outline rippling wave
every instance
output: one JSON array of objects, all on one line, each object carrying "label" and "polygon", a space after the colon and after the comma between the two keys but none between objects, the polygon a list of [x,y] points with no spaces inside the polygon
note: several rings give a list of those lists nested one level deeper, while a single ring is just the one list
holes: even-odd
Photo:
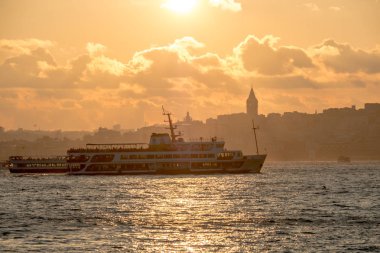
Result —
[{"label": "rippling wave", "polygon": [[27,251],[47,252],[58,251],[108,251],[117,252],[136,251],[155,252],[160,251],[205,252],[319,251],[351,252],[364,251],[371,252],[380,250],[380,162],[343,164],[321,163],[269,163],[265,165],[261,174],[222,175],[144,176],[78,176],[56,175],[13,175],[4,171],[0,172],[0,252]]}]

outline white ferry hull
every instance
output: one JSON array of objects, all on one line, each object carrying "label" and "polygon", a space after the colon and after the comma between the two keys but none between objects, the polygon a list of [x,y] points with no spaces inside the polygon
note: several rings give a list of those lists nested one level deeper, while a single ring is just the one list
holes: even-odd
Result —
[{"label": "white ferry hull", "polygon": [[[185,166],[179,167],[167,167],[161,166],[161,163],[155,162],[151,162],[146,169],[132,169],[124,168],[120,165],[110,164],[108,169],[107,164],[98,164],[103,168],[107,169],[94,171],[88,169],[90,164],[86,166],[80,170],[69,170],[68,174],[73,175],[133,175],[152,174],[164,175],[193,174],[203,174],[226,173],[260,173],[262,167],[266,158],[266,154],[262,155],[255,155],[245,156],[244,159],[233,161],[224,161],[217,163],[216,162],[217,166],[213,167],[204,168],[197,168],[192,166],[192,163],[185,163],[184,162]],[[115,168],[113,169],[109,169],[110,168]]]},{"label": "white ferry hull", "polygon": [[58,173],[62,174],[68,172],[67,162],[66,161],[66,157],[55,157],[37,158],[17,156],[11,156],[9,159],[9,169],[10,173],[37,173],[41,174],[54,173]]}]

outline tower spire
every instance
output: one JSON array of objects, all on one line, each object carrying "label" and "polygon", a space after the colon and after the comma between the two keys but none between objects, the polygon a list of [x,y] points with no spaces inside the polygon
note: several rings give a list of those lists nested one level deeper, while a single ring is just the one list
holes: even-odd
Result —
[{"label": "tower spire", "polygon": [[257,116],[258,114],[258,101],[255,95],[253,88],[251,86],[251,89],[248,98],[246,102],[246,113],[251,117]]}]

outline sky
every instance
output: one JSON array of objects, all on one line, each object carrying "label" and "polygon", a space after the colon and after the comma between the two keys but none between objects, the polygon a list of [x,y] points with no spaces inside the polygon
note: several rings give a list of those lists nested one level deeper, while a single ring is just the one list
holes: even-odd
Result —
[{"label": "sky", "polygon": [[244,112],[249,91],[252,87],[259,101],[259,113],[264,114],[294,111],[313,113],[334,107],[363,107],[365,103],[380,103],[380,0],[170,0],[0,0],[0,125],[6,129],[83,130],[93,130],[100,126],[110,128],[117,124],[129,129],[163,122],[162,106],[173,113],[175,119],[182,119],[188,110],[194,119],[205,120],[223,114]]}]

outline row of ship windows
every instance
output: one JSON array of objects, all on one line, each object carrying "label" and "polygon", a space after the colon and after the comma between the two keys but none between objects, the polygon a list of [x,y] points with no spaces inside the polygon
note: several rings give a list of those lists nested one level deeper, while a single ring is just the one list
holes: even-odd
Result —
[{"label": "row of ship windows", "polygon": [[[201,163],[191,163],[191,167],[194,168],[215,168],[219,167],[219,164],[215,162],[205,162]],[[190,163],[162,163],[158,165],[160,166],[158,167],[165,168],[183,168],[190,167]]]},{"label": "row of ship windows", "polygon": [[154,155],[153,154],[149,155],[121,155],[120,158],[121,160],[134,159],[167,159],[186,158],[215,158],[215,155],[213,154],[158,154]]},{"label": "row of ship windows", "polygon": [[[242,162],[216,163],[217,162],[197,162],[195,163],[168,163],[150,164],[146,163],[138,164],[96,164],[89,165],[86,169],[88,171],[108,171],[139,170],[156,169],[173,168],[171,169],[180,168],[220,168],[239,167],[244,163]],[[70,165],[68,169],[78,169],[81,168],[77,165],[74,166]]]},{"label": "row of ship windows", "polygon": [[[178,145],[176,148],[179,150],[211,150],[213,148],[213,144],[194,144],[192,145]],[[219,143],[215,145],[218,148],[223,148],[224,146],[224,144],[223,143]]]},{"label": "row of ship windows", "polygon": [[85,169],[88,171],[106,171],[125,170],[130,170],[143,169],[147,169],[149,168],[149,164],[131,164],[125,165],[127,164],[119,165],[108,165],[92,164],[94,165],[90,165]]},{"label": "row of ship windows", "polygon": [[165,163],[157,164],[157,167],[152,164],[129,164],[105,165],[97,164],[89,165],[86,169],[86,171],[109,171],[130,170],[149,169],[149,168],[153,169],[154,168],[160,169],[161,168],[189,168],[190,166],[193,168],[217,168],[221,166],[217,163],[214,163],[207,162],[203,163],[190,163],[177,163]]},{"label": "row of ship windows", "polygon": [[25,166],[23,166],[20,164],[19,163],[18,167],[33,167],[31,168],[38,167],[65,167],[68,165],[65,163],[31,163],[29,164],[25,164]]}]

